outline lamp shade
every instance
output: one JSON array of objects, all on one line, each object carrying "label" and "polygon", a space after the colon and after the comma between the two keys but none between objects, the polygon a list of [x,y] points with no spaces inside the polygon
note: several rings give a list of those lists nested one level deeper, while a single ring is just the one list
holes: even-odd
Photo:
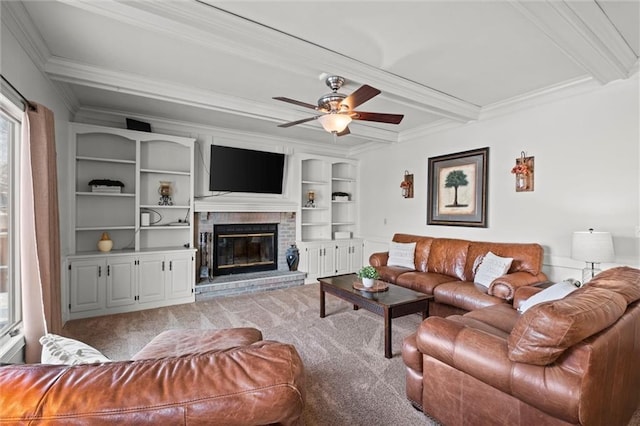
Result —
[{"label": "lamp shade", "polygon": [[333,132],[340,133],[348,126],[352,119],[349,115],[345,114],[333,113],[318,116],[318,120],[327,132]]},{"label": "lamp shade", "polygon": [[572,258],[590,263],[594,263],[609,262],[614,260],[614,248],[611,233],[607,232],[596,232],[590,229],[589,231],[579,231],[573,233],[572,246]]}]

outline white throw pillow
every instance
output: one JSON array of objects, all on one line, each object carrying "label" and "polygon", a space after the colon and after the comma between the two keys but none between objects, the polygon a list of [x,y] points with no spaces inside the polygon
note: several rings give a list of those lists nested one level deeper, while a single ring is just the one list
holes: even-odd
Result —
[{"label": "white throw pillow", "polygon": [[389,257],[387,262],[387,266],[398,266],[407,268],[411,269],[415,269],[414,259],[416,243],[403,243],[391,242],[389,250]]},{"label": "white throw pillow", "polygon": [[523,313],[527,310],[535,305],[545,302],[557,300],[561,299],[579,288],[572,281],[561,281],[563,282],[556,283],[537,293],[522,303],[518,309],[519,313]]},{"label": "white throw pillow", "polygon": [[41,364],[56,364],[73,365],[91,363],[97,363],[108,362],[112,361],[96,349],[79,341],[54,334],[47,334],[41,337],[39,341],[42,345]]},{"label": "white throw pillow", "polygon": [[483,258],[477,269],[474,279],[474,283],[488,288],[495,279],[507,273],[514,258],[505,258],[497,256],[489,251]]}]

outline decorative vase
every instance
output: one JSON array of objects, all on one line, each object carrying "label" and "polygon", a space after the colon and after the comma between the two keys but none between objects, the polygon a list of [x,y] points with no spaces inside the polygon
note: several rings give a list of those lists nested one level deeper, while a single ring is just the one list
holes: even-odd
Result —
[{"label": "decorative vase", "polygon": [[110,238],[108,233],[107,232],[103,232],[100,240],[98,241],[97,246],[99,251],[104,252],[110,252],[113,246],[113,242]]},{"label": "decorative vase", "polygon": [[373,287],[375,279],[371,278],[362,278],[362,282],[364,287],[369,288]]},{"label": "decorative vase", "polygon": [[286,251],[286,261],[290,271],[297,271],[299,260],[299,251],[296,245],[292,244]]}]

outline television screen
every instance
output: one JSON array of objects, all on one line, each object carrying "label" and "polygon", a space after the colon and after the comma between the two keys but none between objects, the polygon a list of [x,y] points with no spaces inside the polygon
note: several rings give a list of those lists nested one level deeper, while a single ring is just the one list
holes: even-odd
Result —
[{"label": "television screen", "polygon": [[211,145],[210,170],[210,191],[257,193],[282,194],[285,154],[283,154],[221,146]]}]

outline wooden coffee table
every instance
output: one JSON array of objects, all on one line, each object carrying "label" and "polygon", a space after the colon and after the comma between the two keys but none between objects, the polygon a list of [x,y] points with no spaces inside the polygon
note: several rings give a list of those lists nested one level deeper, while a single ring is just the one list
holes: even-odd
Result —
[{"label": "wooden coffee table", "polygon": [[360,307],[380,316],[384,317],[385,349],[385,358],[392,358],[391,343],[392,319],[415,313],[421,313],[424,320],[428,315],[428,303],[434,296],[410,290],[390,283],[388,290],[381,292],[371,292],[358,290],[353,287],[353,283],[359,280],[355,274],[347,274],[335,276],[319,278],[320,286],[320,317],[325,318],[325,292],[354,304],[354,310]]}]

